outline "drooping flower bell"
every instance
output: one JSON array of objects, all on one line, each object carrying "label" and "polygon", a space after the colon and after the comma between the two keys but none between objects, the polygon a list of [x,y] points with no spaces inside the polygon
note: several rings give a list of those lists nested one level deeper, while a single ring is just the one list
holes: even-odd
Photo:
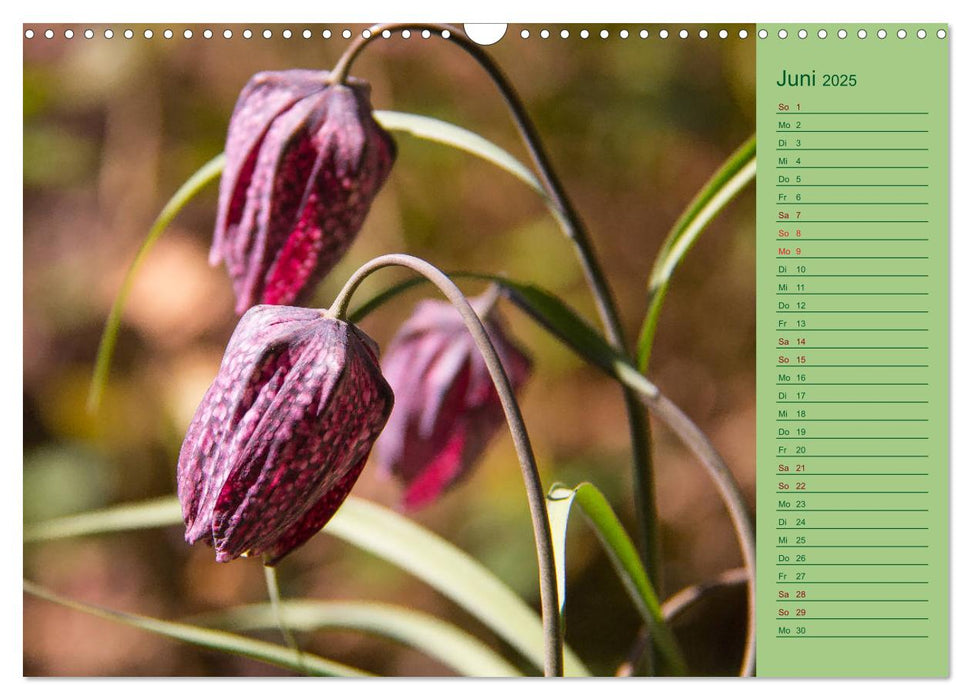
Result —
[{"label": "drooping flower bell", "polygon": [[[504,411],[486,365],[457,310],[449,303],[427,300],[421,302],[393,339],[382,361],[384,373],[396,396],[396,403],[386,428],[376,443],[375,456],[382,470],[396,477],[406,485],[401,505],[406,509],[415,509],[431,503],[470,472],[492,438],[504,423]],[[520,389],[530,374],[531,360],[506,334],[494,306],[495,296],[487,294],[470,301],[483,322],[515,392]]]},{"label": "drooping flower bell", "polygon": [[220,186],[218,210],[210,262],[213,266],[224,260],[233,283],[238,315],[254,304],[292,304],[305,298],[346,252],[361,227],[372,202],[387,177],[397,153],[393,139],[373,118],[368,83],[348,77],[346,84],[329,84],[326,71],[289,70],[255,74],[243,89],[230,121],[225,151],[226,161]]},{"label": "drooping flower bell", "polygon": [[215,548],[217,561],[228,561],[243,556],[263,554],[271,565],[307,540],[327,523],[353,487],[391,410],[394,395],[378,368],[376,344],[355,326],[323,315],[319,310],[263,305],[251,308],[240,321],[230,341],[215,380],[203,398],[188,429],[178,461],[178,491],[189,544],[202,540]]}]

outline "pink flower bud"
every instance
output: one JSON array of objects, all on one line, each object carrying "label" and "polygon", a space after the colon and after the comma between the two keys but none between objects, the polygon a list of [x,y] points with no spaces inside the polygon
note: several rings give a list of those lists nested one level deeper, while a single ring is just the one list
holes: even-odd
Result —
[{"label": "pink flower bud", "polygon": [[215,548],[217,561],[228,561],[241,556],[264,554],[272,564],[306,541],[327,523],[354,485],[391,410],[394,397],[377,364],[377,348],[369,337],[352,325],[310,309],[263,305],[251,308],[240,321],[230,341],[215,380],[203,398],[188,429],[178,461],[178,490],[189,544],[202,540]]},{"label": "pink flower bud", "polygon": [[218,211],[210,262],[213,266],[224,260],[234,286],[239,315],[255,303],[290,304],[305,298],[346,252],[361,227],[372,202],[389,173],[397,151],[391,136],[373,119],[369,84],[352,78],[345,84],[328,85],[326,71],[293,70],[259,73],[243,88],[230,121],[225,151],[226,163],[220,186]]},{"label": "pink flower bud", "polygon": [[[403,481],[406,487],[402,505],[407,509],[419,508],[435,500],[470,471],[504,421],[502,406],[485,363],[459,314],[451,304],[432,300],[420,302],[411,317],[396,334],[382,362],[385,375],[398,399],[386,428],[376,444],[375,455],[382,469]],[[482,308],[493,304],[487,295],[471,302],[483,321],[514,389],[518,391],[529,376],[531,365],[529,357],[506,336],[497,312]]]}]

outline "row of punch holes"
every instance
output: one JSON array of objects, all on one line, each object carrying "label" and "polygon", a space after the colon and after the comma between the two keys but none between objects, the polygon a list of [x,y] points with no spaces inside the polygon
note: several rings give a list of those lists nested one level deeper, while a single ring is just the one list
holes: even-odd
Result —
[{"label": "row of punch holes", "polygon": [[[352,39],[355,33],[348,28],[336,32],[325,28],[319,35],[324,39],[339,38]],[[635,35],[644,40],[652,36],[648,29],[634,30],[622,29],[614,33],[622,40]],[[51,27],[41,32],[28,27],[24,33],[25,38],[30,39],[42,36],[47,39],[53,39],[57,34]],[[279,31],[279,35],[286,40],[299,35],[305,39],[314,38],[314,32],[307,28],[297,33],[288,28]],[[674,32],[662,28],[655,35],[662,40],[673,36],[686,39],[692,35],[687,28]],[[429,29],[414,33],[407,29],[400,32],[401,38],[408,39],[414,34],[426,40],[434,34]],[[219,34],[208,28],[198,33],[203,39],[211,39]],[[86,39],[92,39],[97,35],[93,29],[89,28],[79,32]],[[547,39],[554,35],[547,29],[541,29],[535,35],[542,39]],[[126,39],[133,39],[137,34],[131,28],[119,32]],[[242,38],[251,39],[256,34],[248,27],[239,33]],[[160,33],[164,39],[173,39],[176,33],[171,29],[164,29]],[[222,30],[221,35],[224,39],[231,39],[236,35],[231,28]],[[147,28],[140,33],[146,39],[155,38],[155,30]],[[265,39],[271,39],[276,35],[272,29],[264,29],[260,35]],[[728,39],[731,33],[726,29],[720,29],[715,34],[721,39]],[[104,39],[115,38],[115,31],[109,27],[103,30]],[[601,29],[597,35],[602,39],[609,39],[612,35],[609,29]],[[582,39],[590,38],[591,32],[587,29],[582,29],[575,33]],[[191,28],[181,32],[183,39],[191,39],[196,35]],[[63,31],[64,38],[71,39],[78,35],[69,27]],[[713,35],[706,29],[699,29],[696,36],[705,39]],[[799,29],[794,35],[800,39],[808,38],[809,30]],[[839,29],[834,34],[840,39],[848,38],[849,32],[845,29]],[[570,29],[562,29],[557,33],[563,40],[571,37]],[[820,28],[815,34],[820,40],[828,37],[828,30]],[[786,39],[791,36],[787,29],[779,29],[777,38]],[[924,39],[928,35],[926,29],[918,29],[914,35],[919,39]],[[889,34],[884,28],[875,32],[876,38],[885,39]],[[907,30],[901,28],[896,31],[898,39],[905,39],[908,35]],[[529,29],[522,29],[519,36],[523,39],[529,39],[532,35]],[[749,32],[745,29],[738,29],[737,36],[741,39],[748,38]],[[860,39],[868,38],[868,32],[861,28],[855,34]],[[769,32],[762,28],[757,35],[760,39],[768,38]],[[940,29],[935,33],[941,40],[948,35],[945,29]],[[381,33],[384,38],[390,38],[393,32],[386,30]],[[370,37],[370,31],[366,29],[360,33],[365,37]],[[442,34],[447,38],[449,34],[446,29]]]}]

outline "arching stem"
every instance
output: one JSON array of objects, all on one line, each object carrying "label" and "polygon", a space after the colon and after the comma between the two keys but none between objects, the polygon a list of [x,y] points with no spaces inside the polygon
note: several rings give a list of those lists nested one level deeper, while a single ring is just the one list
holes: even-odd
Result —
[{"label": "arching stem", "polygon": [[[446,24],[422,23],[386,23],[374,25],[350,44],[330,74],[331,84],[345,81],[354,62],[365,47],[382,36],[385,31],[429,31],[464,50],[481,66],[496,86],[509,109],[516,127],[536,169],[541,183],[553,203],[555,217],[564,232],[573,244],[610,344],[625,356],[629,354],[615,301],[606,278],[595,254],[585,226],[552,166],[536,129],[521,99],[509,80],[487,51],[470,39],[457,27]],[[639,540],[644,561],[660,591],[662,578],[659,563],[656,502],[650,448],[650,425],[635,393],[626,387],[622,387],[628,418],[633,460],[634,503],[638,516]]]},{"label": "arching stem", "polygon": [[408,268],[425,277],[440,290],[459,312],[485,362],[500,399],[514,443],[526,489],[537,554],[545,646],[544,672],[548,676],[561,676],[563,672],[563,638],[559,610],[551,532],[546,504],[545,493],[538,471],[526,427],[511,385],[495,349],[481,321],[462,292],[448,276],[426,261],[404,254],[383,255],[361,266],[351,277],[337,296],[328,314],[339,319],[345,318],[351,296],[365,278],[379,269],[395,266]]},{"label": "arching stem", "polygon": [[747,591],[748,618],[745,651],[740,675],[749,676],[754,672],[755,656],[755,533],[741,489],[730,470],[712,443],[696,424],[675,404],[660,392],[658,388],[631,366],[622,366],[618,368],[619,375],[634,387],[643,403],[682,440],[685,445],[699,460],[717,489],[728,511],[739,544],[748,581]]}]

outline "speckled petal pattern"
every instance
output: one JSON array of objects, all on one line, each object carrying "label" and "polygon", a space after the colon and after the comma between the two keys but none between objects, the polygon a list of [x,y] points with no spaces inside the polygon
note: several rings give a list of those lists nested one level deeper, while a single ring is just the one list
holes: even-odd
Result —
[{"label": "speckled petal pattern", "polygon": [[[402,506],[410,510],[429,504],[469,474],[492,438],[504,424],[504,412],[487,368],[458,312],[448,302],[422,301],[396,335],[382,361],[385,376],[399,398],[386,427],[376,444],[375,454],[383,472],[392,474],[405,485]],[[500,357],[514,390],[518,391],[529,378],[531,363],[527,355],[508,338],[497,314],[484,297],[472,300]]]},{"label": "speckled petal pattern", "polygon": [[188,542],[203,541],[215,546],[217,561],[229,561],[240,556],[264,554],[276,562],[322,527],[351,490],[390,412],[394,397],[378,367],[373,342],[357,328],[308,309],[264,305],[251,308],[241,320],[227,348],[220,370],[191,422],[179,458],[178,481]]},{"label": "speckled petal pattern", "polygon": [[362,226],[374,198],[386,180],[397,153],[392,137],[372,118],[369,85],[353,78],[343,85],[328,85],[328,72],[295,70],[256,74],[244,88],[230,122],[226,146],[226,164],[220,186],[219,205],[210,261],[213,265],[225,261],[237,298],[237,314],[258,303],[286,305],[304,300],[346,252]]}]

